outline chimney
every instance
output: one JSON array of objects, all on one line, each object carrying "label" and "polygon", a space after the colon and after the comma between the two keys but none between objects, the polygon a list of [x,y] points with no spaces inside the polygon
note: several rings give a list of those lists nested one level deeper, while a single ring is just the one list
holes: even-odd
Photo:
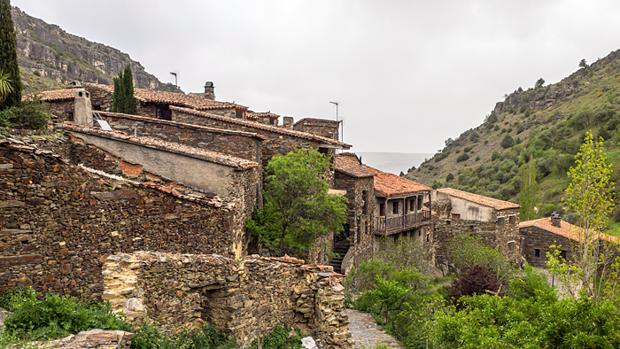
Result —
[{"label": "chimney", "polygon": [[93,123],[92,106],[89,92],[83,88],[76,88],[74,92],[75,93],[74,104],[74,108],[73,123],[83,126],[92,127]]},{"label": "chimney", "polygon": [[561,227],[561,218],[560,214],[555,211],[551,214],[551,224],[556,227]]},{"label": "chimney", "polygon": [[205,89],[204,93],[204,97],[207,99],[213,100],[215,99],[214,88],[214,83],[211,81],[207,81],[205,84],[204,89]]},{"label": "chimney", "polygon": [[294,120],[293,117],[288,116],[284,116],[286,117],[283,117],[283,127],[286,128],[292,129],[293,127]]}]

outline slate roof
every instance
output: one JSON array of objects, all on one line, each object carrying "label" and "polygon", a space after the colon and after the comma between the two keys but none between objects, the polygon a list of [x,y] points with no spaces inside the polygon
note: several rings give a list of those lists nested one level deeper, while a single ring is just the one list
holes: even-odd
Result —
[{"label": "slate roof", "polygon": [[231,124],[235,124],[246,127],[275,133],[288,136],[315,141],[324,144],[337,146],[349,149],[351,145],[333,139],[320,136],[305,132],[298,131],[286,128],[269,125],[247,120],[222,116],[192,109],[173,106],[171,106],[171,110],[172,110],[196,116],[224,122]]},{"label": "slate roof", "polygon": [[246,112],[246,117],[250,119],[263,119],[267,118],[271,120],[277,119],[281,116],[279,115],[274,113],[268,112],[259,112],[250,111]]},{"label": "slate roof", "polygon": [[357,178],[373,177],[375,175],[373,171],[369,170],[366,166],[362,164],[359,158],[355,154],[351,153],[340,153],[335,158],[335,170]]},{"label": "slate roof", "polygon": [[[247,109],[247,107],[234,103],[217,101],[198,96],[175,92],[161,91],[149,89],[135,88],[134,91],[134,96],[138,101],[146,103],[154,103],[167,104],[199,110],[232,109]],[[86,86],[90,86],[102,89],[111,93],[113,92],[113,86],[101,84],[86,84]]]},{"label": "slate roof", "polygon": [[[552,224],[551,218],[547,217],[543,218],[521,222],[519,228],[537,227],[538,228],[560,236],[562,236],[575,241],[581,241],[580,232],[582,232],[582,228],[572,224],[563,220],[560,220],[560,227],[557,227]],[[596,235],[599,239],[618,244],[620,244],[620,238],[608,234],[596,232]]]},{"label": "slate roof", "polygon": [[147,147],[184,155],[195,158],[243,170],[257,167],[260,165],[253,161],[236,157],[229,155],[201,148],[197,148],[182,144],[165,141],[156,138],[140,136],[130,136],[122,133],[111,131],[104,131],[93,128],[83,127],[70,123],[63,123],[63,129],[70,131],[124,141],[129,143],[138,144]]},{"label": "slate roof", "polygon": [[369,166],[365,166],[367,169],[375,174],[374,181],[374,185],[375,191],[386,196],[397,196],[411,194],[426,191],[431,191],[431,188],[421,183],[390,173],[384,172]]},{"label": "slate roof", "polygon": [[475,203],[480,205],[489,207],[493,208],[497,210],[514,209],[519,208],[519,205],[511,202],[497,199],[472,193],[456,189],[450,188],[442,188],[437,190],[438,192],[443,193],[448,195]]}]

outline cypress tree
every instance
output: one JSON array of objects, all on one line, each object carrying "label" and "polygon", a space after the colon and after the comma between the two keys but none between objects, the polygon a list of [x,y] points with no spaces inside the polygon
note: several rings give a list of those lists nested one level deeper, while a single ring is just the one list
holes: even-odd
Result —
[{"label": "cypress tree", "polygon": [[16,39],[13,21],[12,21],[10,0],[0,0],[0,70],[9,75],[12,91],[3,102],[0,102],[0,110],[21,103],[21,93],[22,87],[17,60],[16,45]]},{"label": "cypress tree", "polygon": [[112,112],[119,112],[119,107],[120,85],[120,81],[118,77],[114,79],[114,87],[112,105]]},{"label": "cypress tree", "polygon": [[124,83],[123,84],[123,91],[125,95],[125,101],[124,99],[125,107],[124,112],[130,114],[136,114],[136,104],[134,96],[134,92],[133,77],[131,69],[129,64],[125,69],[123,76]]}]

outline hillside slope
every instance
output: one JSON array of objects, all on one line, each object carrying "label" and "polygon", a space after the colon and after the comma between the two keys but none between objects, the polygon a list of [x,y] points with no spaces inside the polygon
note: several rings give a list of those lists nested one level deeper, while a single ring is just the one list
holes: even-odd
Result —
[{"label": "hillside slope", "polygon": [[68,82],[75,80],[90,82],[111,83],[112,79],[129,63],[132,68],[137,86],[141,87],[173,91],[178,89],[172,84],[164,84],[153,75],[148,73],[140,63],[132,60],[129,55],[109,46],[89,41],[84,38],[68,33],[58,26],[46,23],[42,20],[30,16],[15,6],[12,11],[12,15],[16,30],[17,38],[18,59],[22,74],[22,79],[27,90],[53,88],[62,86]]},{"label": "hillside slope", "polygon": [[[520,88],[498,103],[482,125],[463,133],[453,141],[448,140],[444,149],[406,175],[435,186],[450,186],[502,199],[517,201],[520,188],[519,171],[531,156],[536,162],[540,186],[539,197],[539,215],[546,215],[555,210],[561,210],[560,200],[567,183],[566,171],[571,165],[586,130],[592,129],[595,135],[605,137],[609,158],[614,164],[616,188],[620,188],[620,51],[619,49],[589,66],[580,69],[558,83],[524,90]],[[617,206],[614,220],[620,223],[620,208]]]}]

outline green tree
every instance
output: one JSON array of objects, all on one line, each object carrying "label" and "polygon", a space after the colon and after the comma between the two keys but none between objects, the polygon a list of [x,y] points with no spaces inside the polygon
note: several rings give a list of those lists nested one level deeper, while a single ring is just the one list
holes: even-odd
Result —
[{"label": "green tree", "polygon": [[535,84],[535,88],[539,88],[544,86],[545,82],[546,81],[542,78],[539,78],[536,82]]},{"label": "green tree", "polygon": [[612,269],[614,254],[610,249],[614,247],[610,244],[604,244],[601,235],[606,228],[615,205],[614,193],[613,169],[606,156],[603,138],[595,141],[591,131],[587,131],[585,136],[584,141],[575,157],[575,162],[568,172],[569,184],[565,192],[563,203],[576,217],[578,227],[578,242],[572,261],[565,261],[555,253],[548,254],[548,264],[552,272],[559,274],[570,274],[579,278],[579,284],[575,288],[582,287],[588,295],[597,300],[601,297],[606,281],[613,283],[618,282],[617,278],[607,278],[617,274],[617,270]]},{"label": "green tree", "polygon": [[538,188],[538,184],[536,179],[537,175],[536,161],[532,157],[527,164],[521,169],[521,186],[519,195],[520,213],[521,220],[530,220],[536,217],[536,213],[535,211],[537,203]]},{"label": "green tree", "polygon": [[11,13],[11,6],[9,0],[0,0],[0,70],[8,75],[8,80],[12,87],[10,92],[6,96],[3,101],[0,101],[0,110],[12,106],[21,104],[21,92],[22,88],[17,60],[15,31]]},{"label": "green tree", "polygon": [[506,135],[502,140],[500,144],[504,149],[509,148],[513,146],[515,142],[513,138],[510,135]]},{"label": "green tree", "polygon": [[136,103],[134,95],[133,75],[129,65],[123,71],[119,73],[118,77],[114,78],[114,88],[112,106],[112,112],[131,114],[136,114]]},{"label": "green tree", "polygon": [[256,235],[262,244],[277,253],[290,253],[298,255],[307,251],[317,237],[341,230],[346,218],[346,202],[345,197],[329,194],[326,175],[330,166],[327,158],[316,150],[299,150],[283,155],[276,155],[269,162],[266,169],[267,175],[263,194],[264,200],[264,206],[256,211],[253,217],[246,224],[248,231]]}]

